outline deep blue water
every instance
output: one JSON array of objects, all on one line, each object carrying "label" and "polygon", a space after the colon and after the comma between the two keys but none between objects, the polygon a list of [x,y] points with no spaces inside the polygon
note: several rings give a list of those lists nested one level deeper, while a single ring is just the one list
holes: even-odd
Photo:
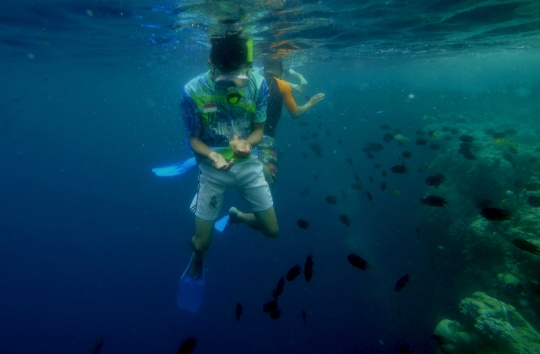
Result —
[{"label": "deep blue water", "polygon": [[[91,25],[85,10],[96,4],[34,3],[11,4],[1,19],[2,53],[0,104],[0,353],[89,353],[98,335],[106,339],[101,353],[174,353],[186,337],[197,336],[197,353],[397,353],[406,342],[414,354],[435,352],[435,344],[429,337],[440,319],[459,316],[458,301],[472,289],[455,288],[465,266],[457,241],[438,237],[445,229],[422,229],[427,214],[419,201],[428,189],[418,169],[451,147],[450,143],[435,151],[414,145],[416,131],[426,125],[423,115],[461,117],[477,127],[490,118],[469,113],[487,107],[514,110],[535,106],[539,91],[538,53],[532,40],[528,50],[507,50],[503,46],[431,56],[384,55],[370,60],[340,52],[344,58],[331,60],[316,49],[310,62],[302,55],[291,58],[304,65],[294,66],[310,83],[297,101],[303,105],[306,95],[325,92],[325,100],[299,120],[310,125],[300,126],[285,113],[278,128],[278,150],[281,155],[277,185],[272,191],[281,234],[273,241],[239,224],[215,236],[206,258],[207,282],[204,303],[197,315],[181,311],[175,306],[176,286],[191,254],[188,243],[195,228],[189,206],[197,187],[197,172],[171,179],[154,177],[150,169],[190,157],[184,146],[185,135],[177,100],[185,82],[206,69],[207,48],[182,31],[176,41],[157,44],[145,23],[167,23],[150,4],[135,4],[132,9],[120,3],[104,3],[93,12]],[[274,321],[261,311],[280,277],[294,264],[302,264],[311,251],[315,262],[313,280],[287,282],[280,304],[282,317]],[[411,139],[405,148],[382,141],[384,123]],[[410,173],[399,176],[388,171],[404,148],[414,154],[406,163]],[[345,256],[355,252],[368,260],[372,268],[365,273],[350,266]],[[360,151],[366,142],[381,142],[386,147],[371,160]],[[361,192],[350,188],[356,173],[374,199],[371,203]],[[222,214],[233,204],[244,210],[243,202],[233,190],[228,192]],[[399,294],[393,290],[396,280],[410,272],[412,281]],[[237,301],[245,308],[240,322],[233,317]],[[507,126],[525,129],[529,122],[512,119]],[[308,147],[317,142],[325,152],[319,158]],[[299,229],[295,222],[300,218],[311,222],[309,230]],[[308,132],[320,132],[316,138],[304,141],[298,138]],[[350,228],[337,219],[341,213],[351,217]],[[327,195],[337,196],[337,206],[324,202]],[[532,95],[514,95],[520,87],[532,91]],[[389,183],[386,192],[380,190],[381,181]],[[308,313],[305,325],[300,315],[304,309]],[[306,187],[311,191],[306,197],[299,194]],[[373,163],[382,163],[382,169],[373,169]]]}]

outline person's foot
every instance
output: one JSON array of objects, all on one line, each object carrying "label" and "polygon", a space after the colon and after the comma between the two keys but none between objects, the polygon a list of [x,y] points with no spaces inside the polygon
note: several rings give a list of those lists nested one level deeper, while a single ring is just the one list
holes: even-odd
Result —
[{"label": "person's foot", "polygon": [[203,269],[203,260],[197,261],[194,256],[193,257],[190,266],[189,272],[188,273],[190,278],[197,279],[201,277]]},{"label": "person's foot", "polygon": [[229,225],[238,223],[239,221],[239,210],[234,206],[229,209],[229,219],[228,223]]}]

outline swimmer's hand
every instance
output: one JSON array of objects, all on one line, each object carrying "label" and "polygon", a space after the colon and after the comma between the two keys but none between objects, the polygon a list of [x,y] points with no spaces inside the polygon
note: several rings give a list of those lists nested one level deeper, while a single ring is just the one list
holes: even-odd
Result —
[{"label": "swimmer's hand", "polygon": [[234,159],[231,159],[228,163],[222,155],[216,152],[212,151],[208,156],[208,158],[211,162],[213,167],[218,170],[224,171],[228,171],[231,168],[234,163]]},{"label": "swimmer's hand", "polygon": [[236,157],[243,158],[249,157],[252,151],[251,149],[251,145],[248,141],[237,138],[239,137],[235,135],[234,139],[229,142],[233,153]]},{"label": "swimmer's hand", "polygon": [[309,104],[312,106],[316,106],[319,102],[323,100],[325,95],[323,93],[319,93],[315,95],[309,100]]}]

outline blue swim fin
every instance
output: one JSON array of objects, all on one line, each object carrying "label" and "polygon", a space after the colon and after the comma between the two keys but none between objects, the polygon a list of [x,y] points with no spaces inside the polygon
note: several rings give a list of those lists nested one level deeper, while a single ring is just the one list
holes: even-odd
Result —
[{"label": "blue swim fin", "polygon": [[193,313],[197,313],[199,310],[203,299],[205,283],[205,275],[204,266],[200,278],[191,278],[188,273],[193,260],[193,256],[180,280],[177,293],[177,305],[179,309],[186,310]]},{"label": "blue swim fin", "polygon": [[216,222],[215,223],[214,227],[217,231],[222,232],[223,232],[228,225],[229,217],[229,215],[227,215],[225,216]]},{"label": "blue swim fin", "polygon": [[176,176],[184,174],[194,168],[197,164],[195,157],[193,157],[186,160],[168,166],[157,168],[153,168],[152,170],[157,176],[162,177],[169,177]]}]

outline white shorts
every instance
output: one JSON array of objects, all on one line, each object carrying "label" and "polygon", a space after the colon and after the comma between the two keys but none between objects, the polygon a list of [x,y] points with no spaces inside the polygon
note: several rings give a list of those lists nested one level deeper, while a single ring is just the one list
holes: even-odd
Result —
[{"label": "white shorts", "polygon": [[214,169],[208,160],[202,160],[198,162],[199,174],[199,184],[197,193],[192,202],[190,207],[197,217],[203,220],[213,221],[217,219],[221,210],[225,192],[229,188],[236,188],[251,211],[252,212],[259,212],[267,210],[273,206],[273,202],[269,186],[264,177],[263,170],[263,165],[256,156],[253,156],[247,161],[236,164],[228,171],[222,171]]}]

